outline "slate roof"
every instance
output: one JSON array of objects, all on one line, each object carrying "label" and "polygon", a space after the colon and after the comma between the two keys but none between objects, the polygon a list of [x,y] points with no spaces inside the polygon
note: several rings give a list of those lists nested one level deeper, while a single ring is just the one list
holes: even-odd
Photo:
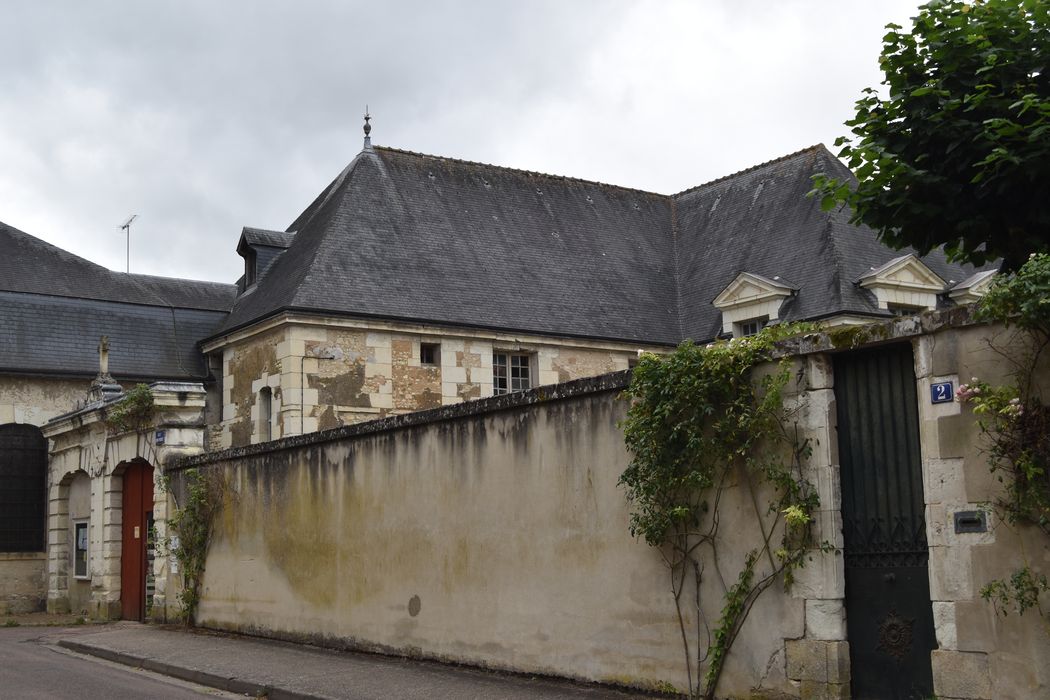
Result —
[{"label": "slate roof", "polygon": [[110,372],[118,379],[201,379],[208,374],[196,342],[216,330],[235,299],[236,289],[233,285],[114,272],[47,243],[0,222],[0,372],[16,372],[94,376],[98,368],[97,345],[100,334],[110,336]]},{"label": "slate roof", "polygon": [[291,246],[271,266],[259,283],[239,297],[222,330],[232,330],[283,309],[291,309],[559,335],[674,343],[680,338],[675,280],[671,201],[664,196],[612,186],[377,147],[360,154],[288,228],[297,232]]},{"label": "slate roof", "polygon": [[[813,174],[853,175],[820,144],[671,196],[586,181],[379,147],[364,149],[288,228],[290,243],[256,285],[240,295],[216,336],[286,310],[437,323],[553,335],[668,344],[715,338],[721,331],[720,314],[711,301],[741,272],[792,280],[799,292],[781,307],[786,320],[846,314],[885,316],[872,293],[855,284],[860,275],[902,254],[882,246],[870,229],[849,224],[847,211],[822,212],[818,200],[807,197]],[[949,264],[941,252],[921,259],[945,280],[963,280],[973,274],[973,267]]]},{"label": "slate roof", "polygon": [[294,232],[286,232],[274,231],[250,227],[243,227],[241,240],[246,244],[252,246],[265,246],[285,249],[289,247],[294,238]]},{"label": "slate roof", "polygon": [[[680,282],[682,294],[683,336],[699,340],[714,338],[721,329],[720,313],[710,303],[741,272],[792,280],[799,290],[795,297],[785,302],[780,314],[783,320],[815,319],[840,314],[885,316],[889,313],[878,308],[874,294],[855,284],[863,274],[903,255],[880,244],[872,230],[848,223],[849,213],[843,210],[822,211],[818,199],[805,196],[812,188],[812,176],[821,172],[844,180],[853,176],[823,145],[817,145],[675,195],[679,230]],[[939,249],[920,259],[945,280],[962,280],[971,275],[973,267],[948,263]]]}]

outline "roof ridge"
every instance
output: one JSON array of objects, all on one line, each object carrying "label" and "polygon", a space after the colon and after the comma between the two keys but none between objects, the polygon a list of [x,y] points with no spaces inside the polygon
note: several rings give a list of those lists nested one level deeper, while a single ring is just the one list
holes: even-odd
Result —
[{"label": "roof ridge", "polygon": [[230,283],[210,280],[204,280],[192,278],[174,277],[163,275],[157,275],[142,273],[121,273],[117,271],[110,270],[110,272],[120,275],[128,275],[133,278],[145,278],[170,281],[175,282],[188,282],[198,284],[204,284],[221,286],[226,287],[234,287],[235,285]]},{"label": "roof ridge", "polygon": [[487,163],[425,153],[385,146],[373,146],[374,150],[440,160],[471,166],[480,166],[497,170],[519,173],[532,176],[585,184],[595,185],[606,188],[610,188],[668,199],[671,195],[662,193],[577,177],[547,173]]},{"label": "roof ridge", "polygon": [[822,149],[827,150],[823,143],[818,143],[781,156],[743,169],[714,179],[686,189],[671,195],[672,197],[676,197],[696,191],[700,189],[744,174],[749,173],[770,165],[785,161],[811,151]]}]

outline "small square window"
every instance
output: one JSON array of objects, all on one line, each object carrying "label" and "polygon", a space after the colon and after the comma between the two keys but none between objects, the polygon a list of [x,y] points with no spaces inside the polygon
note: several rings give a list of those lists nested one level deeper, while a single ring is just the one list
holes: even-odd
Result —
[{"label": "small square window", "polygon": [[440,345],[435,343],[420,343],[420,365],[436,366],[440,364]]},{"label": "small square window", "polygon": [[88,522],[84,521],[74,522],[74,578],[88,578],[88,557],[89,551],[88,528]]},{"label": "small square window", "polygon": [[531,386],[530,365],[530,355],[495,352],[493,356],[493,390],[495,395],[499,395],[528,390]]},{"label": "small square window", "polygon": [[926,310],[922,307],[905,305],[889,304],[888,309],[893,316],[901,317],[914,315]]},{"label": "small square window", "polygon": [[752,319],[743,321],[737,324],[738,330],[737,337],[746,337],[756,335],[765,327],[768,322],[768,317]]}]

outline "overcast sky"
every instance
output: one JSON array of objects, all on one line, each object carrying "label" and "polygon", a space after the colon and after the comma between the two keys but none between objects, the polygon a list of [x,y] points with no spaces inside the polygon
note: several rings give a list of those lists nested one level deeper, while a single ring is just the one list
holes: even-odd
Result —
[{"label": "overcast sky", "polygon": [[819,142],[832,146],[863,87],[878,85],[877,57],[887,21],[906,25],[919,1],[711,0],[637,2],[605,0],[426,2],[228,2],[76,2],[13,3],[5,7],[0,62],[0,220],[115,270],[125,268],[125,237],[118,227],[133,212],[131,267],[134,272],[233,282],[242,270],[234,248],[243,225],[284,230],[361,148],[363,107],[372,109],[375,144],[673,193]]}]

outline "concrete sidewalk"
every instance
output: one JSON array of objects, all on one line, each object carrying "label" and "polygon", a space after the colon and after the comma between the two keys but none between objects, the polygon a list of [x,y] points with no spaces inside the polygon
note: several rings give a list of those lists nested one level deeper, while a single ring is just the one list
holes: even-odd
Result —
[{"label": "concrete sidewalk", "polygon": [[222,634],[120,622],[98,631],[65,636],[57,635],[59,645],[70,650],[149,670],[203,685],[253,696],[267,696],[271,700],[312,698],[367,700],[405,699],[580,700],[643,698],[651,695],[551,679],[499,673],[465,667],[361,653],[331,651],[319,648]]}]

